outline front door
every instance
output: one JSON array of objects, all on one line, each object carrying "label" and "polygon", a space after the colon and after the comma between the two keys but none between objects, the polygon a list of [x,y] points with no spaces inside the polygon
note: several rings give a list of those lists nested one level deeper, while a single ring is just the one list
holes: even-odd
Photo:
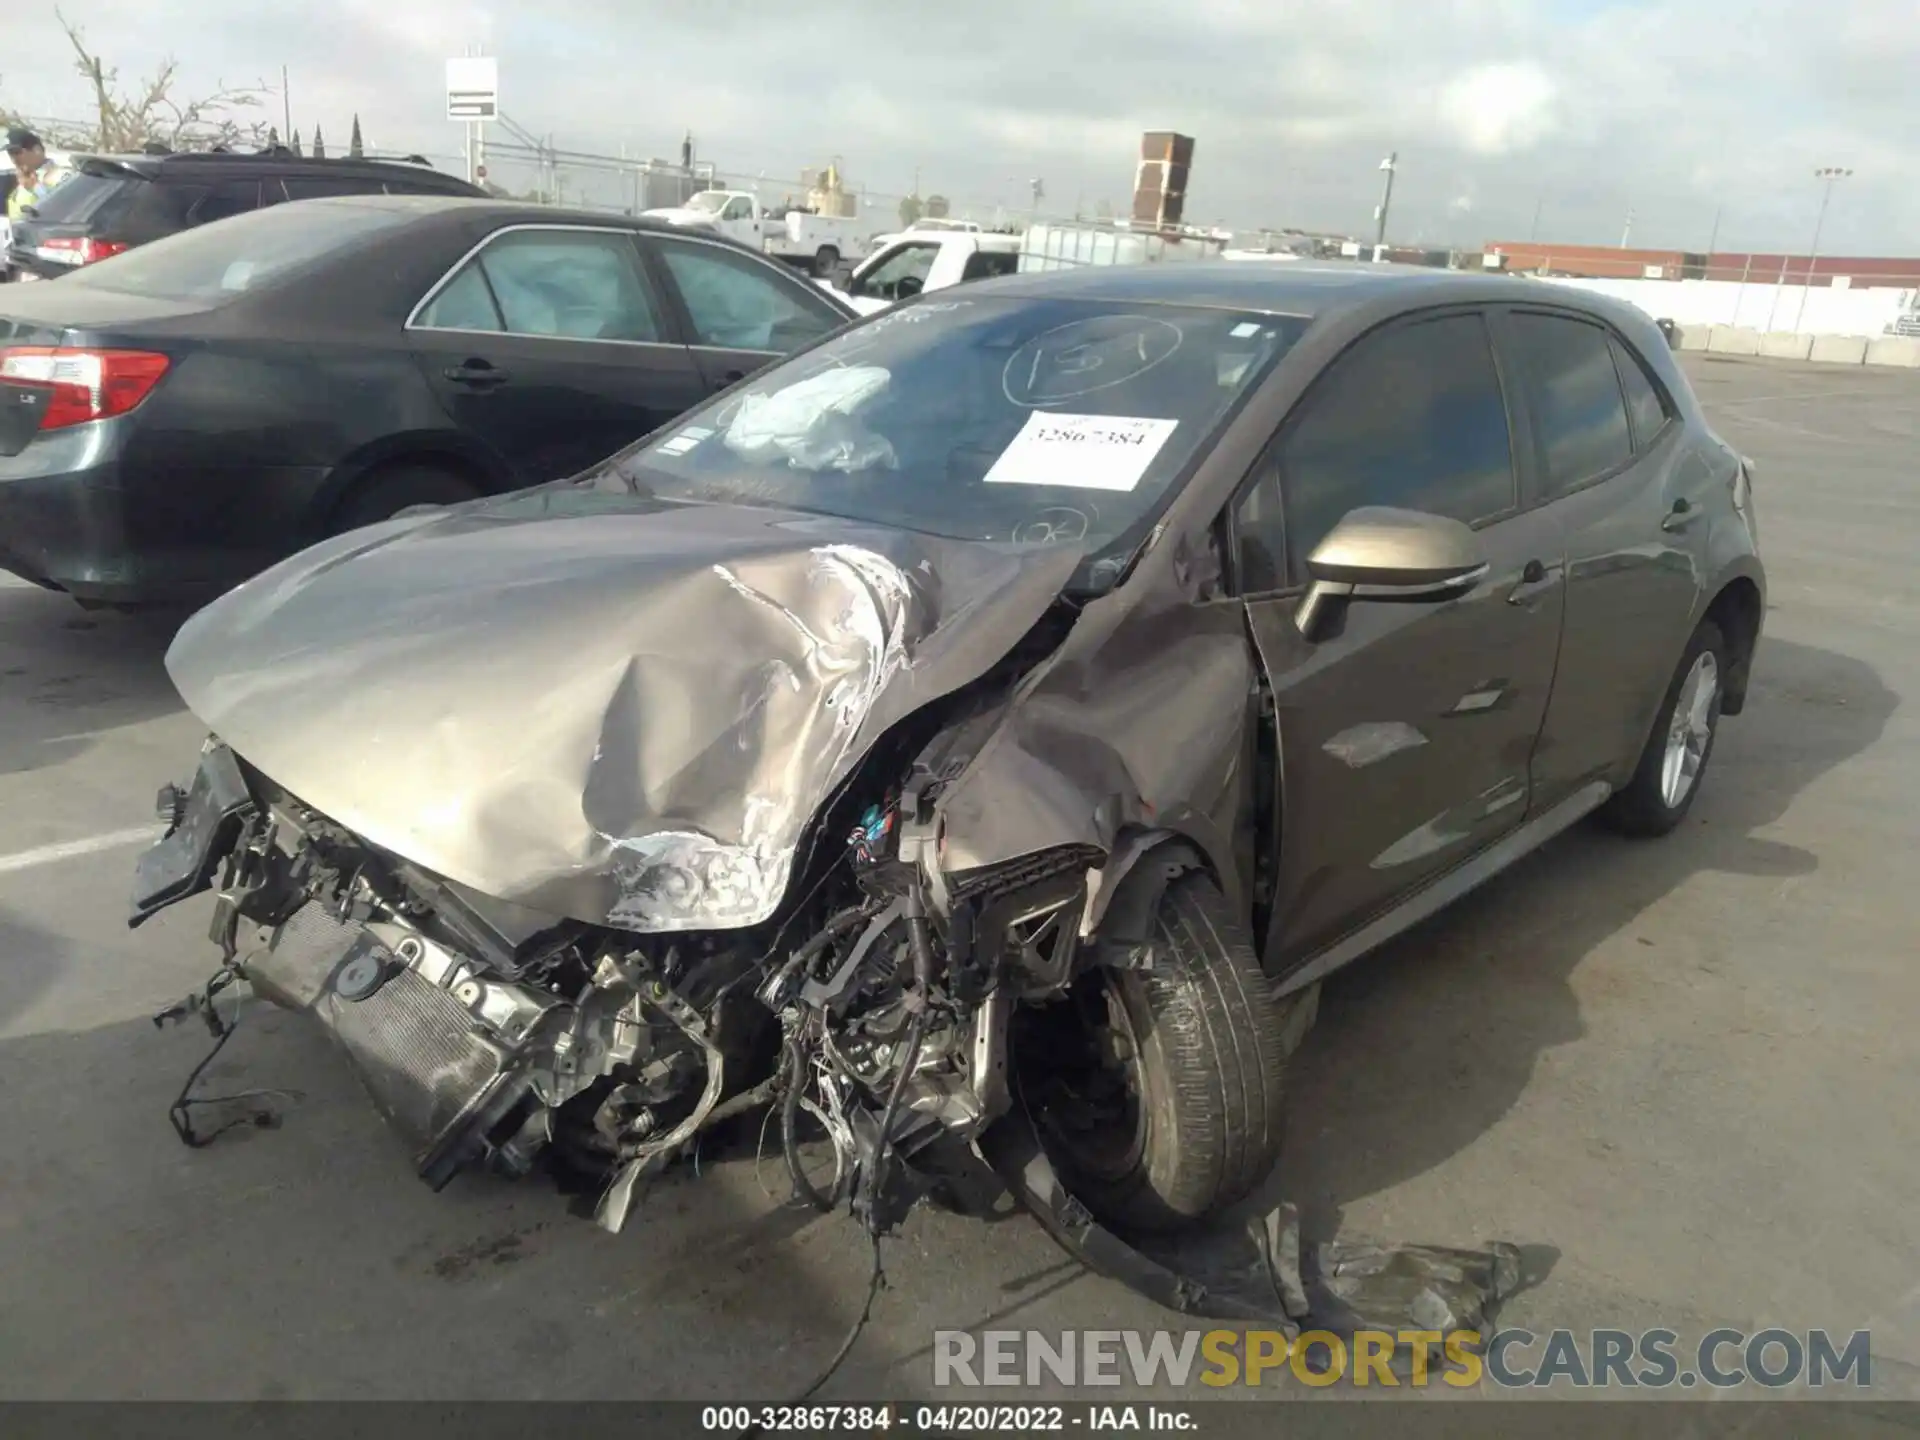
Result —
[{"label": "front door", "polygon": [[674,335],[668,313],[643,270],[630,232],[586,227],[524,226],[502,230],[431,292],[408,326],[408,341],[425,375],[455,423],[495,449],[523,484],[575,475],[661,426],[703,399],[707,388],[690,352]]},{"label": "front door", "polygon": [[[1374,330],[1332,363],[1291,415],[1235,517],[1241,588],[1271,693],[1279,763],[1280,843],[1272,874],[1267,963],[1272,974],[1290,970],[1520,824],[1529,811],[1531,758],[1552,687],[1563,612],[1563,540],[1552,517],[1522,510],[1510,415],[1481,313],[1458,311]],[[1348,511],[1363,505],[1389,505],[1456,518],[1475,526],[1489,569],[1474,590],[1451,600],[1414,602],[1353,601],[1309,642],[1295,624],[1307,556]]]},{"label": "front door", "polygon": [[655,276],[678,310],[709,394],[717,392],[783,356],[839,328],[846,319],[816,288],[778,263],[695,239],[652,235],[643,242]]}]

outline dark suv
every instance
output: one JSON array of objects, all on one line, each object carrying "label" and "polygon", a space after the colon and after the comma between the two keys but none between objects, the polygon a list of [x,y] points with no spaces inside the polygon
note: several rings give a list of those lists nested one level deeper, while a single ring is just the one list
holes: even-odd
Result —
[{"label": "dark suv", "polygon": [[73,174],[13,228],[10,258],[20,278],[49,278],[187,228],[290,200],[369,194],[481,196],[485,192],[463,180],[436,171],[425,162],[300,157],[284,150],[252,154],[221,152],[127,156],[76,156]]}]

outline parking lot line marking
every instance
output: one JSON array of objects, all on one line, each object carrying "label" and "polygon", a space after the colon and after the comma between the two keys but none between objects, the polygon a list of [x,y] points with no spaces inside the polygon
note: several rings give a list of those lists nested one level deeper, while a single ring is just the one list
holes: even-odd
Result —
[{"label": "parking lot line marking", "polygon": [[9,855],[0,856],[0,874],[10,873],[157,839],[162,828],[154,824],[138,828],[111,832],[77,840],[53,844]]}]

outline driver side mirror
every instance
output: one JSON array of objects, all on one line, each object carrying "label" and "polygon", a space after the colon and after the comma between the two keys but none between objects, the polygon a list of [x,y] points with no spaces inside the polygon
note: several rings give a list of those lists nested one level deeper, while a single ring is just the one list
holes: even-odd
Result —
[{"label": "driver side mirror", "polygon": [[1294,618],[1302,635],[1312,641],[1332,610],[1356,600],[1412,603],[1445,601],[1469,592],[1489,571],[1474,531],[1459,520],[1391,507],[1361,507],[1349,512],[1319,544],[1306,562],[1310,583]]}]

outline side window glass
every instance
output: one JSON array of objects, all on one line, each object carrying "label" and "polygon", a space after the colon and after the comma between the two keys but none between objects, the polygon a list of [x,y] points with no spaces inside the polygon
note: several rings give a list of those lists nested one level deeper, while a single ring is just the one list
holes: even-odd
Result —
[{"label": "side window glass", "polygon": [[1285,535],[1278,467],[1267,462],[1258,483],[1242,498],[1234,517],[1234,537],[1236,544],[1236,582],[1238,593],[1249,595],[1280,589],[1286,584]]},{"label": "side window glass", "polygon": [[1400,325],[1367,337],[1338,359],[1308,392],[1280,447],[1280,473],[1287,514],[1288,549],[1297,574],[1316,546],[1349,510],[1366,505],[1393,506],[1474,522],[1500,514],[1516,505],[1516,486],[1505,405],[1484,319],[1471,313]]},{"label": "side window glass", "polygon": [[1518,312],[1511,318],[1519,368],[1531,382],[1536,426],[1545,458],[1544,496],[1557,497],[1630,460],[1633,449],[1626,408],[1606,332],[1598,326],[1564,317]]},{"label": "side window glass", "polygon": [[422,328],[498,332],[505,328],[478,261],[470,261],[434,298],[420,313],[414,324]]},{"label": "side window glass", "polygon": [[822,301],[816,301],[801,282],[788,279],[766,262],[714,245],[660,239],[655,241],[686,307],[694,332],[694,343],[708,347],[782,353],[795,349],[839,327],[842,319]]},{"label": "side window glass", "polygon": [[1617,340],[1611,341],[1617,368],[1625,394],[1636,450],[1644,451],[1662,431],[1669,417],[1660,393],[1631,349]]},{"label": "side window glass", "polygon": [[261,207],[261,186],[258,180],[235,180],[221,182],[213,186],[195,207],[190,218],[192,224],[197,225],[256,210]]},{"label": "side window glass", "polygon": [[297,201],[305,199],[381,193],[381,183],[373,178],[364,180],[335,177],[321,177],[299,176],[285,178],[282,182],[289,199]]},{"label": "side window glass", "polygon": [[724,220],[733,221],[749,219],[751,215],[751,203],[744,197],[736,197],[727,203],[722,216]]},{"label": "side window glass", "polygon": [[478,257],[507,332],[526,336],[651,343],[662,338],[657,311],[643,281],[636,252],[625,234],[532,229],[503,233],[486,246]]},{"label": "side window glass", "polygon": [[1017,253],[977,251],[968,256],[963,268],[961,282],[990,278],[1016,273],[1018,258]]},{"label": "side window glass", "polygon": [[861,279],[862,294],[892,300],[906,299],[921,292],[939,252],[938,244],[908,244],[898,248]]}]

